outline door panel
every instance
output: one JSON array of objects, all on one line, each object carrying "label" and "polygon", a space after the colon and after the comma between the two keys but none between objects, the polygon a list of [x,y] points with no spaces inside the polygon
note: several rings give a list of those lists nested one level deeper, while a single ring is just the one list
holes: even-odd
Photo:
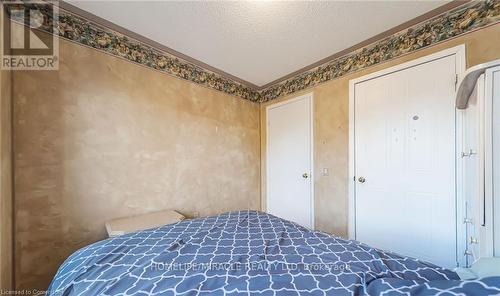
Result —
[{"label": "door panel", "polygon": [[455,130],[455,110],[454,99],[455,77],[455,56],[449,56],[356,84],[355,89],[355,176],[367,179],[364,183],[357,181],[355,187],[356,239],[378,248],[386,249],[432,262],[447,267],[455,266],[456,259]]},{"label": "door panel", "polygon": [[474,90],[467,104],[467,108],[461,111],[463,120],[463,139],[460,152],[463,153],[460,160],[464,169],[463,169],[461,189],[464,191],[466,223],[466,237],[460,238],[465,240],[467,249],[465,253],[466,259],[466,265],[469,266],[481,257],[489,257],[493,256],[493,251],[491,247],[492,242],[492,238],[489,233],[491,228],[486,218],[485,207],[486,195],[491,196],[485,192],[485,185],[487,181],[485,177],[485,162],[484,158],[485,152],[485,97],[484,92],[485,88],[484,83],[484,74],[479,77]]},{"label": "door panel", "polygon": [[274,107],[269,107],[267,114],[268,125],[267,130],[267,211],[271,214],[292,221],[309,228],[313,227],[312,218],[311,171],[311,134],[312,130],[311,119],[312,98],[308,95],[301,98],[285,104]]},{"label": "door panel", "polygon": [[490,202],[493,204],[488,206],[492,209],[490,213],[489,225],[493,224],[493,255],[500,258],[500,67],[496,67],[488,70],[486,75],[488,76],[486,89],[488,90],[488,96],[492,103],[491,125],[492,127],[492,166],[491,170],[492,176],[492,189]]}]

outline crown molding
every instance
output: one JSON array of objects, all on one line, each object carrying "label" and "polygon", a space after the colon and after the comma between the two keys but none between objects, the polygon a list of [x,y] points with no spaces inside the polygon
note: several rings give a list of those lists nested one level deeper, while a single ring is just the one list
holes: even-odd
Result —
[{"label": "crown molding", "polygon": [[[60,9],[58,17],[53,19],[49,12],[44,13],[48,20],[40,29],[46,32],[57,35],[61,38],[92,48],[111,55],[218,91],[257,103],[265,102],[306,89],[343,76],[390,60],[500,22],[500,0],[488,0],[486,1],[454,1],[398,26],[279,79],[260,87],[231,75],[133,32],[62,1],[57,2]],[[41,12],[45,12],[42,5]]]}]

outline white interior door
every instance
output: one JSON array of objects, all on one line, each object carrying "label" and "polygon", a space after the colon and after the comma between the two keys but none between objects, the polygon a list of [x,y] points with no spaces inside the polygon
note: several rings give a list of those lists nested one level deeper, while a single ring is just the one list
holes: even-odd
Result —
[{"label": "white interior door", "polygon": [[313,228],[312,175],[312,115],[312,95],[306,95],[282,104],[272,105],[267,108],[267,211],[271,214],[292,221],[309,228]]},{"label": "white interior door", "polygon": [[498,149],[499,145],[499,127],[500,74],[500,67],[494,67],[486,70],[477,80],[476,86],[467,103],[467,108],[461,111],[463,127],[463,136],[460,162],[464,167],[462,175],[463,182],[461,186],[464,193],[466,216],[465,220],[466,228],[466,250],[465,254],[468,266],[480,258],[485,257],[499,256],[500,219],[495,219],[500,213],[498,198],[498,186],[500,182]]},{"label": "white interior door", "polygon": [[484,124],[485,120],[484,116],[485,112],[484,87],[484,75],[481,75],[471,96],[468,101],[466,109],[460,111],[462,116],[462,142],[459,152],[461,155],[460,162],[464,169],[463,170],[460,186],[464,193],[465,205],[465,221],[466,229],[465,237],[458,239],[464,239],[466,244],[467,250],[464,255],[466,259],[466,266],[470,266],[477,259],[484,256],[492,256],[492,254],[488,249],[488,245],[485,241],[492,240],[488,238],[488,229],[485,228],[486,223],[485,206],[485,191],[484,142],[485,128]]},{"label": "white interior door", "polygon": [[491,171],[492,204],[493,236],[493,252],[495,257],[500,257],[500,66],[486,70],[486,97],[491,101],[492,109],[488,123],[493,128],[487,131],[491,134],[492,141],[491,150],[488,154],[487,162],[491,164],[490,173]]},{"label": "white interior door", "polygon": [[452,55],[427,62],[355,84],[354,122],[355,217],[355,238],[372,246],[425,260],[442,266],[451,267],[456,265],[456,246],[455,133],[455,97],[456,57]]}]

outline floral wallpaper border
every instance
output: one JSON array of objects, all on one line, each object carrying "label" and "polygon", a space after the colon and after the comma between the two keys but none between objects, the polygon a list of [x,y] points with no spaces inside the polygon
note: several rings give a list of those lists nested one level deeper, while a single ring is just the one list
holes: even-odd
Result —
[{"label": "floral wallpaper border", "polygon": [[472,2],[459,7],[383,39],[345,56],[335,59],[307,72],[301,73],[284,81],[268,87],[260,92],[260,102],[265,102],[309,88],[319,84],[409,53],[427,47],[468,32],[500,21],[500,0],[487,0],[489,1]]},{"label": "floral wallpaper border", "polygon": [[164,52],[114,31],[96,24],[70,12],[60,9],[57,17],[53,18],[50,12],[45,10],[46,6],[37,6],[45,16],[44,23],[40,29],[72,41],[165,73],[186,80],[244,99],[254,102],[265,102],[303,90],[342,76],[444,41],[500,21],[500,0],[488,0],[484,1],[474,1],[466,4],[371,44],[342,57],[337,58],[311,70],[302,73],[259,91],[246,86],[231,79],[202,68],[170,54]]},{"label": "floral wallpaper border", "polygon": [[[255,102],[259,102],[260,98],[260,94],[255,90],[233,80],[193,64],[178,57],[157,49],[121,34],[117,32],[94,23],[66,10],[60,8],[57,15],[53,17],[52,12],[45,4],[41,4],[25,2],[17,4],[26,7],[27,5],[36,7],[44,16],[44,22],[39,29],[46,32],[56,34],[65,39],[90,47],[127,60],[168,74],[183,79],[238,97]],[[7,6],[10,10],[13,6],[12,4]]]}]

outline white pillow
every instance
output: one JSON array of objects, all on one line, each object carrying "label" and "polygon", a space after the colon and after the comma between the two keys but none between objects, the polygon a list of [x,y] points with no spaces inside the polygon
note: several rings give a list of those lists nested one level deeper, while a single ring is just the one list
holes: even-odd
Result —
[{"label": "white pillow", "polygon": [[154,212],[135,216],[116,219],[110,220],[105,223],[106,229],[109,237],[113,237],[136,231],[152,228],[164,225],[169,224],[175,223],[186,218],[175,211],[171,210],[166,210],[164,211]]}]

